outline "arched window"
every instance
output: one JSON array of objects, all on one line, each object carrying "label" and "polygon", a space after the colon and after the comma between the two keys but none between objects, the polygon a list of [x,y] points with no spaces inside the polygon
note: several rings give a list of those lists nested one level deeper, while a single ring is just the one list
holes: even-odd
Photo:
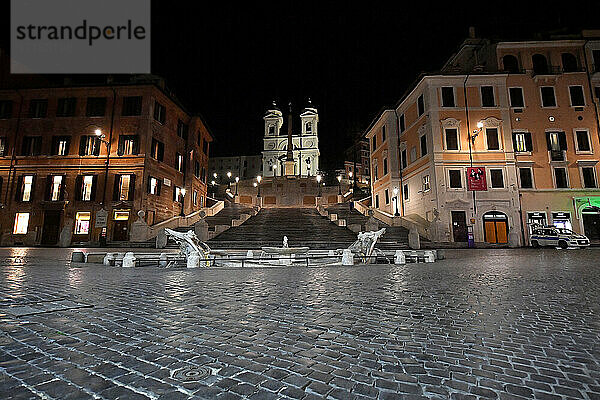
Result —
[{"label": "arched window", "polygon": [[533,70],[536,75],[541,74],[548,74],[549,70],[548,69],[548,64],[545,56],[540,54],[536,54],[532,56]]},{"label": "arched window", "polygon": [[565,72],[576,72],[578,68],[577,64],[577,60],[575,56],[571,53],[562,53],[561,57],[563,70]]},{"label": "arched window", "polygon": [[505,55],[503,58],[503,63],[504,71],[511,73],[519,73],[519,66],[518,61],[516,57],[512,55]]},{"label": "arched window", "polygon": [[305,130],[307,133],[311,133],[312,131],[312,123],[310,122],[306,122],[305,127],[306,129]]},{"label": "arched window", "polygon": [[275,126],[273,125],[269,125],[268,130],[269,135],[274,135],[275,133]]}]

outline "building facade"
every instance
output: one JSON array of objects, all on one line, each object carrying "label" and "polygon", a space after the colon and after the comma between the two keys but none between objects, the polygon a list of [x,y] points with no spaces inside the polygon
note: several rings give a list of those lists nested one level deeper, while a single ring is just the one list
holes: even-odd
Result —
[{"label": "building facade", "polygon": [[360,186],[365,186],[370,187],[370,171],[369,142],[364,139],[359,141],[345,151],[344,174],[344,178]]},{"label": "building facade", "polygon": [[262,155],[251,155],[249,156],[212,157],[209,160],[209,181],[215,180],[216,183],[227,183],[227,173],[231,171],[231,182],[234,182],[236,177],[237,177],[241,180],[253,179],[262,173]]},{"label": "building facade", "polygon": [[[398,203],[401,215],[427,226],[435,241],[466,242],[471,234],[476,242],[517,245],[526,243],[533,224],[553,224],[584,233],[594,240],[599,238],[598,204],[600,193],[597,180],[600,149],[597,108],[600,78],[595,65],[600,59],[600,40],[566,39],[531,42],[492,42],[470,37],[446,64],[440,73],[423,75],[394,108],[384,111],[371,125],[365,135],[371,143],[372,206],[392,214],[395,204],[390,200],[390,193],[400,193]],[[477,183],[480,190],[468,190]]]},{"label": "building facade", "polygon": [[[300,129],[290,126],[292,122],[291,109],[286,128],[291,129],[293,151],[294,169],[293,174],[299,176],[315,176],[319,170],[319,157],[318,126],[319,118],[317,110],[310,102],[300,115]],[[264,141],[262,156],[262,173],[264,177],[285,176],[285,162],[287,157],[288,139],[288,131],[282,130],[283,122],[283,113],[273,104],[263,118],[265,122]]]},{"label": "building facade", "polygon": [[63,86],[0,91],[0,175],[2,208],[0,212],[1,241],[3,245],[48,245],[128,240],[131,223],[141,215],[150,226],[183,213],[188,214],[203,207],[206,199],[209,148],[212,137],[201,118],[188,113],[166,89],[162,80],[142,80],[119,84],[109,83],[91,86]]}]

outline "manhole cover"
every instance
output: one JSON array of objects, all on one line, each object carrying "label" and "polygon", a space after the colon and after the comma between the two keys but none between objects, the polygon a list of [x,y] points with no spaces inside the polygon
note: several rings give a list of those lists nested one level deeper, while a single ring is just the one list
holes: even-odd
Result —
[{"label": "manhole cover", "polygon": [[202,380],[207,377],[211,375],[211,370],[206,367],[185,367],[174,371],[172,378],[184,382],[194,382]]}]

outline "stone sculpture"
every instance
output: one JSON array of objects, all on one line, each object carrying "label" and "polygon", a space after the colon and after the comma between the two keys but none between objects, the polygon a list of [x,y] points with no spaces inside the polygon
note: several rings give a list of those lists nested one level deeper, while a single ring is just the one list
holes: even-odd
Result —
[{"label": "stone sculpture", "polygon": [[360,256],[362,263],[371,263],[374,261],[372,257],[373,253],[380,250],[375,249],[375,245],[377,241],[385,232],[387,228],[383,228],[377,231],[359,232],[358,236],[358,240],[351,245],[348,249]]},{"label": "stone sculpture", "polygon": [[175,241],[179,246],[180,250],[180,254],[184,256],[189,267],[198,267],[200,259],[207,259],[210,253],[210,249],[208,245],[198,239],[194,231],[190,230],[184,233],[183,232],[179,232],[166,228],[165,233]]}]

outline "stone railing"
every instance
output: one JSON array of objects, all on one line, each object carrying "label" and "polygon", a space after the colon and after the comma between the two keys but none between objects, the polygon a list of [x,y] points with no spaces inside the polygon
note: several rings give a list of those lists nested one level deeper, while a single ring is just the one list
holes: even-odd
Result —
[{"label": "stone railing", "polygon": [[140,243],[156,237],[160,231],[166,228],[173,229],[181,227],[188,227],[199,221],[206,216],[214,216],[224,208],[224,201],[217,201],[213,206],[204,208],[184,216],[176,216],[151,226],[147,225],[145,221],[141,217],[136,221],[132,223],[130,241]]}]

